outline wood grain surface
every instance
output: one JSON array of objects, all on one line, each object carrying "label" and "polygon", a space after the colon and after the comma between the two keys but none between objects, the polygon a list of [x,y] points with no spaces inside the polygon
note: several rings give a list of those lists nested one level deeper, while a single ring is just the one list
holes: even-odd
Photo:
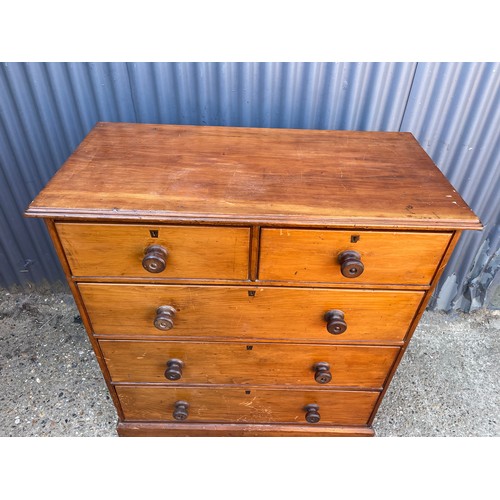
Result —
[{"label": "wood grain surface", "polygon": [[[404,338],[418,306],[423,297],[423,292],[397,291],[350,290],[255,287],[193,286],[102,284],[79,283],[78,287],[90,316],[93,330],[95,334],[148,336],[193,337],[208,339],[229,337],[244,339],[261,339],[304,340],[326,342],[374,340],[400,341]],[[332,309],[338,309],[344,312],[347,329],[342,335],[332,335],[327,330],[323,314]],[[163,305],[173,306],[177,312],[174,319],[174,327],[166,332],[159,331],[153,324],[157,308]],[[248,292],[256,292],[253,297]]]},{"label": "wood grain surface", "polygon": [[378,392],[360,391],[290,390],[251,387],[247,388],[221,387],[207,388],[189,387],[116,386],[116,390],[119,396],[126,420],[172,421],[176,422],[172,415],[177,401],[185,401],[189,403],[189,415],[185,422],[287,423],[306,424],[304,407],[309,404],[318,404],[322,424],[353,425],[365,425],[379,394]]},{"label": "wood grain surface", "polygon": [[[121,382],[177,384],[235,384],[304,385],[316,387],[348,386],[381,389],[392,365],[399,351],[398,347],[348,346],[315,346],[295,344],[238,343],[164,342],[144,342],[100,340],[100,345],[113,382]],[[166,362],[171,359],[182,360],[182,377],[176,381],[171,381],[165,378]],[[315,379],[315,365],[319,362],[329,362],[332,379],[329,383],[319,384]]]},{"label": "wood grain surface", "polygon": [[[361,283],[384,284],[429,284],[453,233],[428,233],[318,230],[278,229],[269,229],[263,228],[261,232],[259,279],[332,283],[338,282],[356,285]],[[363,274],[355,278],[344,277],[337,257],[342,251],[354,250],[360,253],[364,268]]]},{"label": "wood grain surface", "polygon": [[302,225],[405,227],[434,228],[438,227],[480,229],[481,223],[410,133],[280,129],[107,123],[98,123],[27,210],[27,216],[75,217],[129,220],[204,220],[261,222]]},{"label": "wood grain surface", "polygon": [[242,437],[374,437],[374,431],[371,427],[363,426],[337,426],[317,424],[313,426],[309,424],[302,425],[284,424],[244,424],[228,423],[224,424],[196,423],[183,422],[179,423],[170,422],[166,423],[152,422],[129,422],[119,421],[117,428],[118,435],[122,437]]},{"label": "wood grain surface", "polygon": [[[167,278],[248,279],[250,232],[249,228],[190,226],[93,224],[80,224],[58,223],[56,227],[72,272],[74,276],[119,276],[152,278],[156,279]],[[166,267],[162,273],[153,274],[145,270],[142,264],[146,249],[151,245],[160,245],[168,251]],[[151,231],[158,236],[152,238]]]}]

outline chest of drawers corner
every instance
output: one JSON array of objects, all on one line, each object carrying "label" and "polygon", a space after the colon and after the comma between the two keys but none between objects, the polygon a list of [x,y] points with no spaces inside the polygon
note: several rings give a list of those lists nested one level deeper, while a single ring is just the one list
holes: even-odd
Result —
[{"label": "chest of drawers corner", "polygon": [[30,206],[25,215],[44,218],[117,411],[119,436],[371,436],[373,419],[413,333],[463,229],[480,229],[482,224],[409,133],[387,133],[98,123]]}]

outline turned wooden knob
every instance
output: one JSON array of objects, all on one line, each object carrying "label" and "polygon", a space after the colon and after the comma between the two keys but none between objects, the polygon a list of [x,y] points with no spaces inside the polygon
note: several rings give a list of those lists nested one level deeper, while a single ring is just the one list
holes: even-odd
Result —
[{"label": "turned wooden knob", "polygon": [[169,380],[174,380],[172,381],[178,380],[182,377],[182,373],[183,363],[180,359],[171,359],[166,364],[167,368],[165,372],[165,377]]},{"label": "turned wooden knob", "polygon": [[154,320],[154,326],[158,329],[162,331],[166,331],[171,329],[174,325],[173,319],[175,315],[176,311],[172,306],[160,306],[156,312],[156,316]]},{"label": "turned wooden knob", "polygon": [[173,412],[173,415],[174,419],[179,420],[186,420],[188,416],[189,403],[188,403],[184,401],[177,401],[175,404],[175,408]]},{"label": "turned wooden knob", "polygon": [[312,423],[316,423],[320,421],[319,406],[320,405],[314,404],[308,404],[304,409],[306,412],[305,418],[307,422]]},{"label": "turned wooden knob", "polygon": [[341,266],[341,271],[343,276],[349,278],[355,278],[359,276],[363,273],[364,269],[364,265],[361,261],[361,255],[355,251],[349,250],[343,252],[339,254],[338,259]]},{"label": "turned wooden knob", "polygon": [[165,270],[168,252],[165,248],[159,245],[152,245],[147,247],[145,251],[145,255],[142,261],[142,264],[145,270],[151,273],[160,273]]},{"label": "turned wooden knob", "polygon": [[343,311],[334,309],[329,311],[325,313],[324,318],[327,323],[327,329],[329,333],[336,335],[341,334],[345,332],[347,328],[347,324],[344,319],[344,315]]},{"label": "turned wooden knob", "polygon": [[319,362],[314,365],[313,369],[315,370],[315,381],[321,384],[325,384],[331,381],[332,377],[330,370],[330,365],[326,362]]}]

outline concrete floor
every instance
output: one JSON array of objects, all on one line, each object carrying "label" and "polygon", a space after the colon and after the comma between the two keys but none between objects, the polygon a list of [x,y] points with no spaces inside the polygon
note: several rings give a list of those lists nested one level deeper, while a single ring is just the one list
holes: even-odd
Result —
[{"label": "concrete floor", "polygon": [[[12,293],[0,290],[0,436],[115,436],[116,414],[71,295],[64,293]],[[374,426],[377,436],[500,436],[500,398],[499,355],[500,311],[481,310],[472,314],[425,312],[375,419]]]}]

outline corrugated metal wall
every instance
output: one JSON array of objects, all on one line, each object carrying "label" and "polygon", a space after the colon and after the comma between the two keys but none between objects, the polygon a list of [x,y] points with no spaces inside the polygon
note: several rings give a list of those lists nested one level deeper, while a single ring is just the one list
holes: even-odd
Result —
[{"label": "corrugated metal wall", "polygon": [[0,285],[10,287],[14,285],[31,286],[47,283],[51,286],[65,280],[42,221],[22,218],[24,209],[97,121],[106,121],[293,128],[411,131],[486,225],[483,233],[467,233],[460,242],[435,294],[431,307],[447,310],[451,308],[467,310],[483,305],[487,288],[498,268],[499,215],[499,63],[120,63],[2,63],[0,71]]},{"label": "corrugated metal wall", "polygon": [[419,64],[417,68],[401,129],[412,132],[426,151],[483,222],[485,228],[482,232],[465,231],[435,292],[430,307],[437,309],[455,309],[468,310],[478,308],[484,304],[487,290],[500,266],[499,258],[500,228],[499,224],[500,202],[500,64],[471,63],[453,64]]}]

